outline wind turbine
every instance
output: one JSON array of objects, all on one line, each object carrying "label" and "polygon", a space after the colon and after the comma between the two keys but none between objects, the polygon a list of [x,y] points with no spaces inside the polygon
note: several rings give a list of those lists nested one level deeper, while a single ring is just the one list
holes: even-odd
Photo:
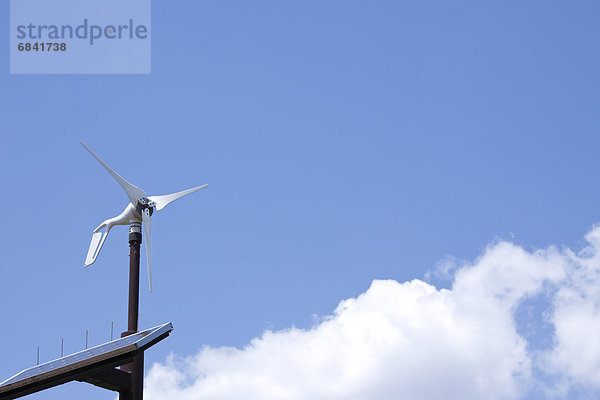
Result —
[{"label": "wind turbine", "polygon": [[130,183],[118,174],[86,145],[81,140],[80,142],[83,146],[106,170],[117,182],[125,192],[130,202],[121,214],[113,218],[108,219],[101,223],[93,232],[92,238],[86,258],[85,263],[85,267],[93,264],[96,260],[107,236],[113,226],[118,225],[130,225],[130,242],[132,234],[138,234],[141,245],[141,234],[140,223],[143,227],[145,241],[149,287],[149,291],[152,292],[151,267],[151,237],[152,221],[151,217],[155,208],[158,212],[175,200],[209,186],[206,184],[172,194],[156,196],[147,196],[143,190]]},{"label": "wind turbine", "polygon": [[[142,240],[142,226],[144,231],[148,273],[149,288],[152,292],[151,269],[151,232],[152,222],[151,217],[155,209],[159,211],[175,200],[206,187],[206,184],[168,195],[154,196],[146,196],[144,191],[128,182],[118,174],[81,141],[86,150],[96,159],[117,182],[125,192],[130,202],[120,215],[106,220],[99,225],[94,231],[85,262],[86,267],[94,263],[111,228],[116,225],[129,225],[130,268],[129,285],[128,330],[122,333],[121,338],[138,332],[139,279],[140,259],[140,248]],[[121,366],[122,370],[130,373],[132,384],[132,396],[126,399],[143,400],[143,384],[144,354],[142,352],[132,358],[132,362]]]}]

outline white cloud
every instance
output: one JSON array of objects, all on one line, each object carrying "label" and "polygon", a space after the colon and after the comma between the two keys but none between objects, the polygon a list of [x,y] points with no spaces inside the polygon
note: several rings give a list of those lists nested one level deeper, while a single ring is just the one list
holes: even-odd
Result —
[{"label": "white cloud", "polygon": [[568,278],[561,284],[554,298],[554,313],[551,319],[555,327],[556,333],[556,347],[546,355],[546,361],[550,362],[549,371],[561,375],[563,382],[558,383],[563,386],[573,383],[595,388],[600,388],[600,235],[600,227],[596,227],[585,236],[590,245],[577,254],[566,250],[571,262],[566,269]]},{"label": "white cloud", "polygon": [[[456,272],[451,290],[439,289],[419,280],[402,283],[390,280],[375,280],[367,291],[354,298],[341,301],[332,316],[322,318],[311,330],[291,329],[274,332],[268,331],[241,349],[204,347],[196,356],[184,357],[170,356],[164,364],[153,364],[146,379],[146,399],[293,399],[441,399],[506,399],[519,398],[540,385],[563,396],[574,385],[592,390],[600,387],[600,257],[600,228],[594,228],[586,237],[590,245],[579,253],[553,247],[532,252],[504,241],[491,244],[480,258],[470,265],[464,265]],[[519,336],[514,315],[520,303],[543,292],[551,297],[555,310],[548,318],[556,330],[552,348],[530,350],[526,338]],[[542,382],[538,377],[540,369],[554,377],[552,382]]]}]

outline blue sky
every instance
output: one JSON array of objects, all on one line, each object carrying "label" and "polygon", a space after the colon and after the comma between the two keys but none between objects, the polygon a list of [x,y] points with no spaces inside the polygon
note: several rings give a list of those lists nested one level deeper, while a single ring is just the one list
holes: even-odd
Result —
[{"label": "blue sky", "polygon": [[[146,370],[172,353],[182,357],[193,356],[203,347],[244,346],[267,330],[311,329],[317,316],[331,315],[340,301],[365,293],[375,278],[402,282],[421,279],[449,256],[475,265],[489,244],[505,240],[530,252],[553,244],[579,250],[587,245],[584,236],[600,219],[597,150],[600,143],[598,21],[600,6],[595,2],[310,2],[179,2],[152,4],[152,75],[82,76],[9,75],[8,49],[0,53],[0,111],[2,126],[0,149],[4,229],[0,230],[0,301],[4,324],[0,345],[0,380],[34,364],[38,344],[43,362],[57,357],[63,337],[66,353],[82,349],[88,328],[92,345],[107,341],[113,320],[116,332],[125,331],[128,251],[126,227],[112,230],[97,263],[82,269],[92,230],[102,221],[119,214],[128,202],[120,188],[78,143],[83,140],[124,177],[150,194],[164,194],[207,183],[210,187],[177,202],[155,215],[153,226],[153,294],[148,294],[145,267],[142,263],[141,328],[172,321],[176,331],[146,354]],[[111,394],[84,384],[71,384],[30,397],[47,400],[82,395],[90,399],[110,398]],[[597,393],[598,385],[586,381],[581,392],[570,392],[571,398]],[[452,280],[431,280],[439,288],[451,288]],[[2,21],[8,26],[8,1],[0,10]]]}]

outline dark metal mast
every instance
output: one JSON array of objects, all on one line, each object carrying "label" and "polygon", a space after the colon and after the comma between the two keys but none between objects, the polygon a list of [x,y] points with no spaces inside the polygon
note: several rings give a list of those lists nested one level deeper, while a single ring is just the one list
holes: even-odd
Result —
[{"label": "dark metal mast", "polygon": [[[129,241],[130,253],[129,258],[130,264],[129,287],[128,316],[128,330],[121,334],[121,338],[138,332],[139,287],[140,267],[140,249],[142,241],[141,223],[137,222],[131,222],[129,229]],[[140,352],[134,359],[132,363],[121,366],[121,370],[131,373],[132,385],[132,393],[129,394],[121,393],[121,400],[143,400],[143,385],[144,363],[143,352]]]}]

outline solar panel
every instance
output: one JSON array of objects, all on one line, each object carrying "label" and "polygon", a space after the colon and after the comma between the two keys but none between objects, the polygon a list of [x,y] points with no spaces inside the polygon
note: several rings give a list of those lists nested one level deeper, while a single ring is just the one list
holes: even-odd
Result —
[{"label": "solar panel", "polygon": [[[67,376],[71,372],[75,373],[97,365],[105,365],[115,361],[122,360],[144,350],[169,335],[173,328],[171,322],[140,332],[97,346],[24,370],[0,383],[0,397],[5,393],[26,386],[34,385],[61,376]],[[78,378],[74,376],[57,384]]]}]

